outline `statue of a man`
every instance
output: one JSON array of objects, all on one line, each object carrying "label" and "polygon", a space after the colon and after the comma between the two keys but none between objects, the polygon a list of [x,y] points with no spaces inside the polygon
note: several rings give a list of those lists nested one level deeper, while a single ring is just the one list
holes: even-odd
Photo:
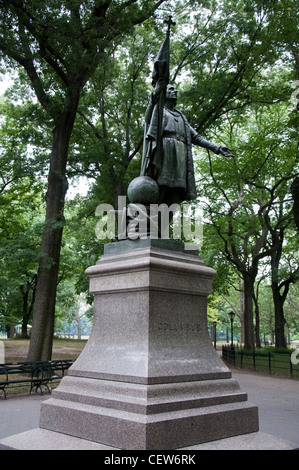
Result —
[{"label": "statue of a man", "polygon": [[[158,82],[151,96],[149,105],[145,115],[145,134],[141,170],[141,174],[152,177],[158,184],[160,188],[160,203],[165,203],[169,205],[187,200],[191,200],[197,198],[192,153],[192,144],[208,149],[216,154],[220,154],[226,157],[233,156],[228,148],[219,146],[210,142],[202,137],[191,127],[186,118],[180,111],[176,109],[177,97],[177,89],[172,85],[167,85],[165,97],[165,104],[163,112],[163,117],[159,117],[156,105],[160,95],[163,84]],[[162,140],[161,151],[157,152],[157,146],[159,119],[162,120]]]}]

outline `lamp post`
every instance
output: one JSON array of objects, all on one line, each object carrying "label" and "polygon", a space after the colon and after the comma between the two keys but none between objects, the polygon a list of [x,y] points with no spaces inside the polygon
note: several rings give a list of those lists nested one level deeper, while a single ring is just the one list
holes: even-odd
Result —
[{"label": "lamp post", "polygon": [[233,347],[233,323],[235,315],[236,314],[233,311],[229,312],[229,313],[231,324],[231,347]]},{"label": "lamp post", "polygon": [[213,324],[213,329],[214,343],[214,347],[216,350],[216,329],[217,321],[214,321]]}]

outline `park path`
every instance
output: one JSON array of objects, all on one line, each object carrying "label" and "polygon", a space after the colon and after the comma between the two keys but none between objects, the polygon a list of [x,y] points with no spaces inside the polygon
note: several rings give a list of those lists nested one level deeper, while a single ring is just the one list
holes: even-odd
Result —
[{"label": "park path", "polygon": [[260,431],[295,443],[299,445],[299,380],[284,378],[232,368],[231,369],[233,376],[239,383],[242,390],[248,393],[248,401],[259,406],[259,415]]}]

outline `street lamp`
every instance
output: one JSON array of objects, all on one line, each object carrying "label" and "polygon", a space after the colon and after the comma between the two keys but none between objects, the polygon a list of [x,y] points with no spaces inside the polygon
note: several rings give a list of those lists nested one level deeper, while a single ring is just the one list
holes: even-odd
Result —
[{"label": "street lamp", "polygon": [[216,331],[217,321],[214,321],[213,324],[214,342],[214,347],[216,350]]},{"label": "street lamp", "polygon": [[229,313],[231,324],[231,347],[233,347],[233,323],[235,315],[236,314],[233,311],[229,312]]}]

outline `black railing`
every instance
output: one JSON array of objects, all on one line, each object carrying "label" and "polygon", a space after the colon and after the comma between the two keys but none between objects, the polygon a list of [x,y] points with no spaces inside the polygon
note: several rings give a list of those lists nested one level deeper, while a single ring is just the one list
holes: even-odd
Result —
[{"label": "black railing", "polygon": [[291,352],[282,353],[265,350],[249,351],[236,348],[230,345],[224,345],[222,348],[222,358],[227,363],[243,369],[250,369],[259,372],[265,372],[274,375],[291,377],[292,378],[299,378],[299,366],[298,361],[294,361],[294,357]]},{"label": "black railing", "polygon": [[224,360],[226,362],[233,365],[236,365],[235,356],[235,347],[231,345],[227,346],[222,346],[222,357]]}]

